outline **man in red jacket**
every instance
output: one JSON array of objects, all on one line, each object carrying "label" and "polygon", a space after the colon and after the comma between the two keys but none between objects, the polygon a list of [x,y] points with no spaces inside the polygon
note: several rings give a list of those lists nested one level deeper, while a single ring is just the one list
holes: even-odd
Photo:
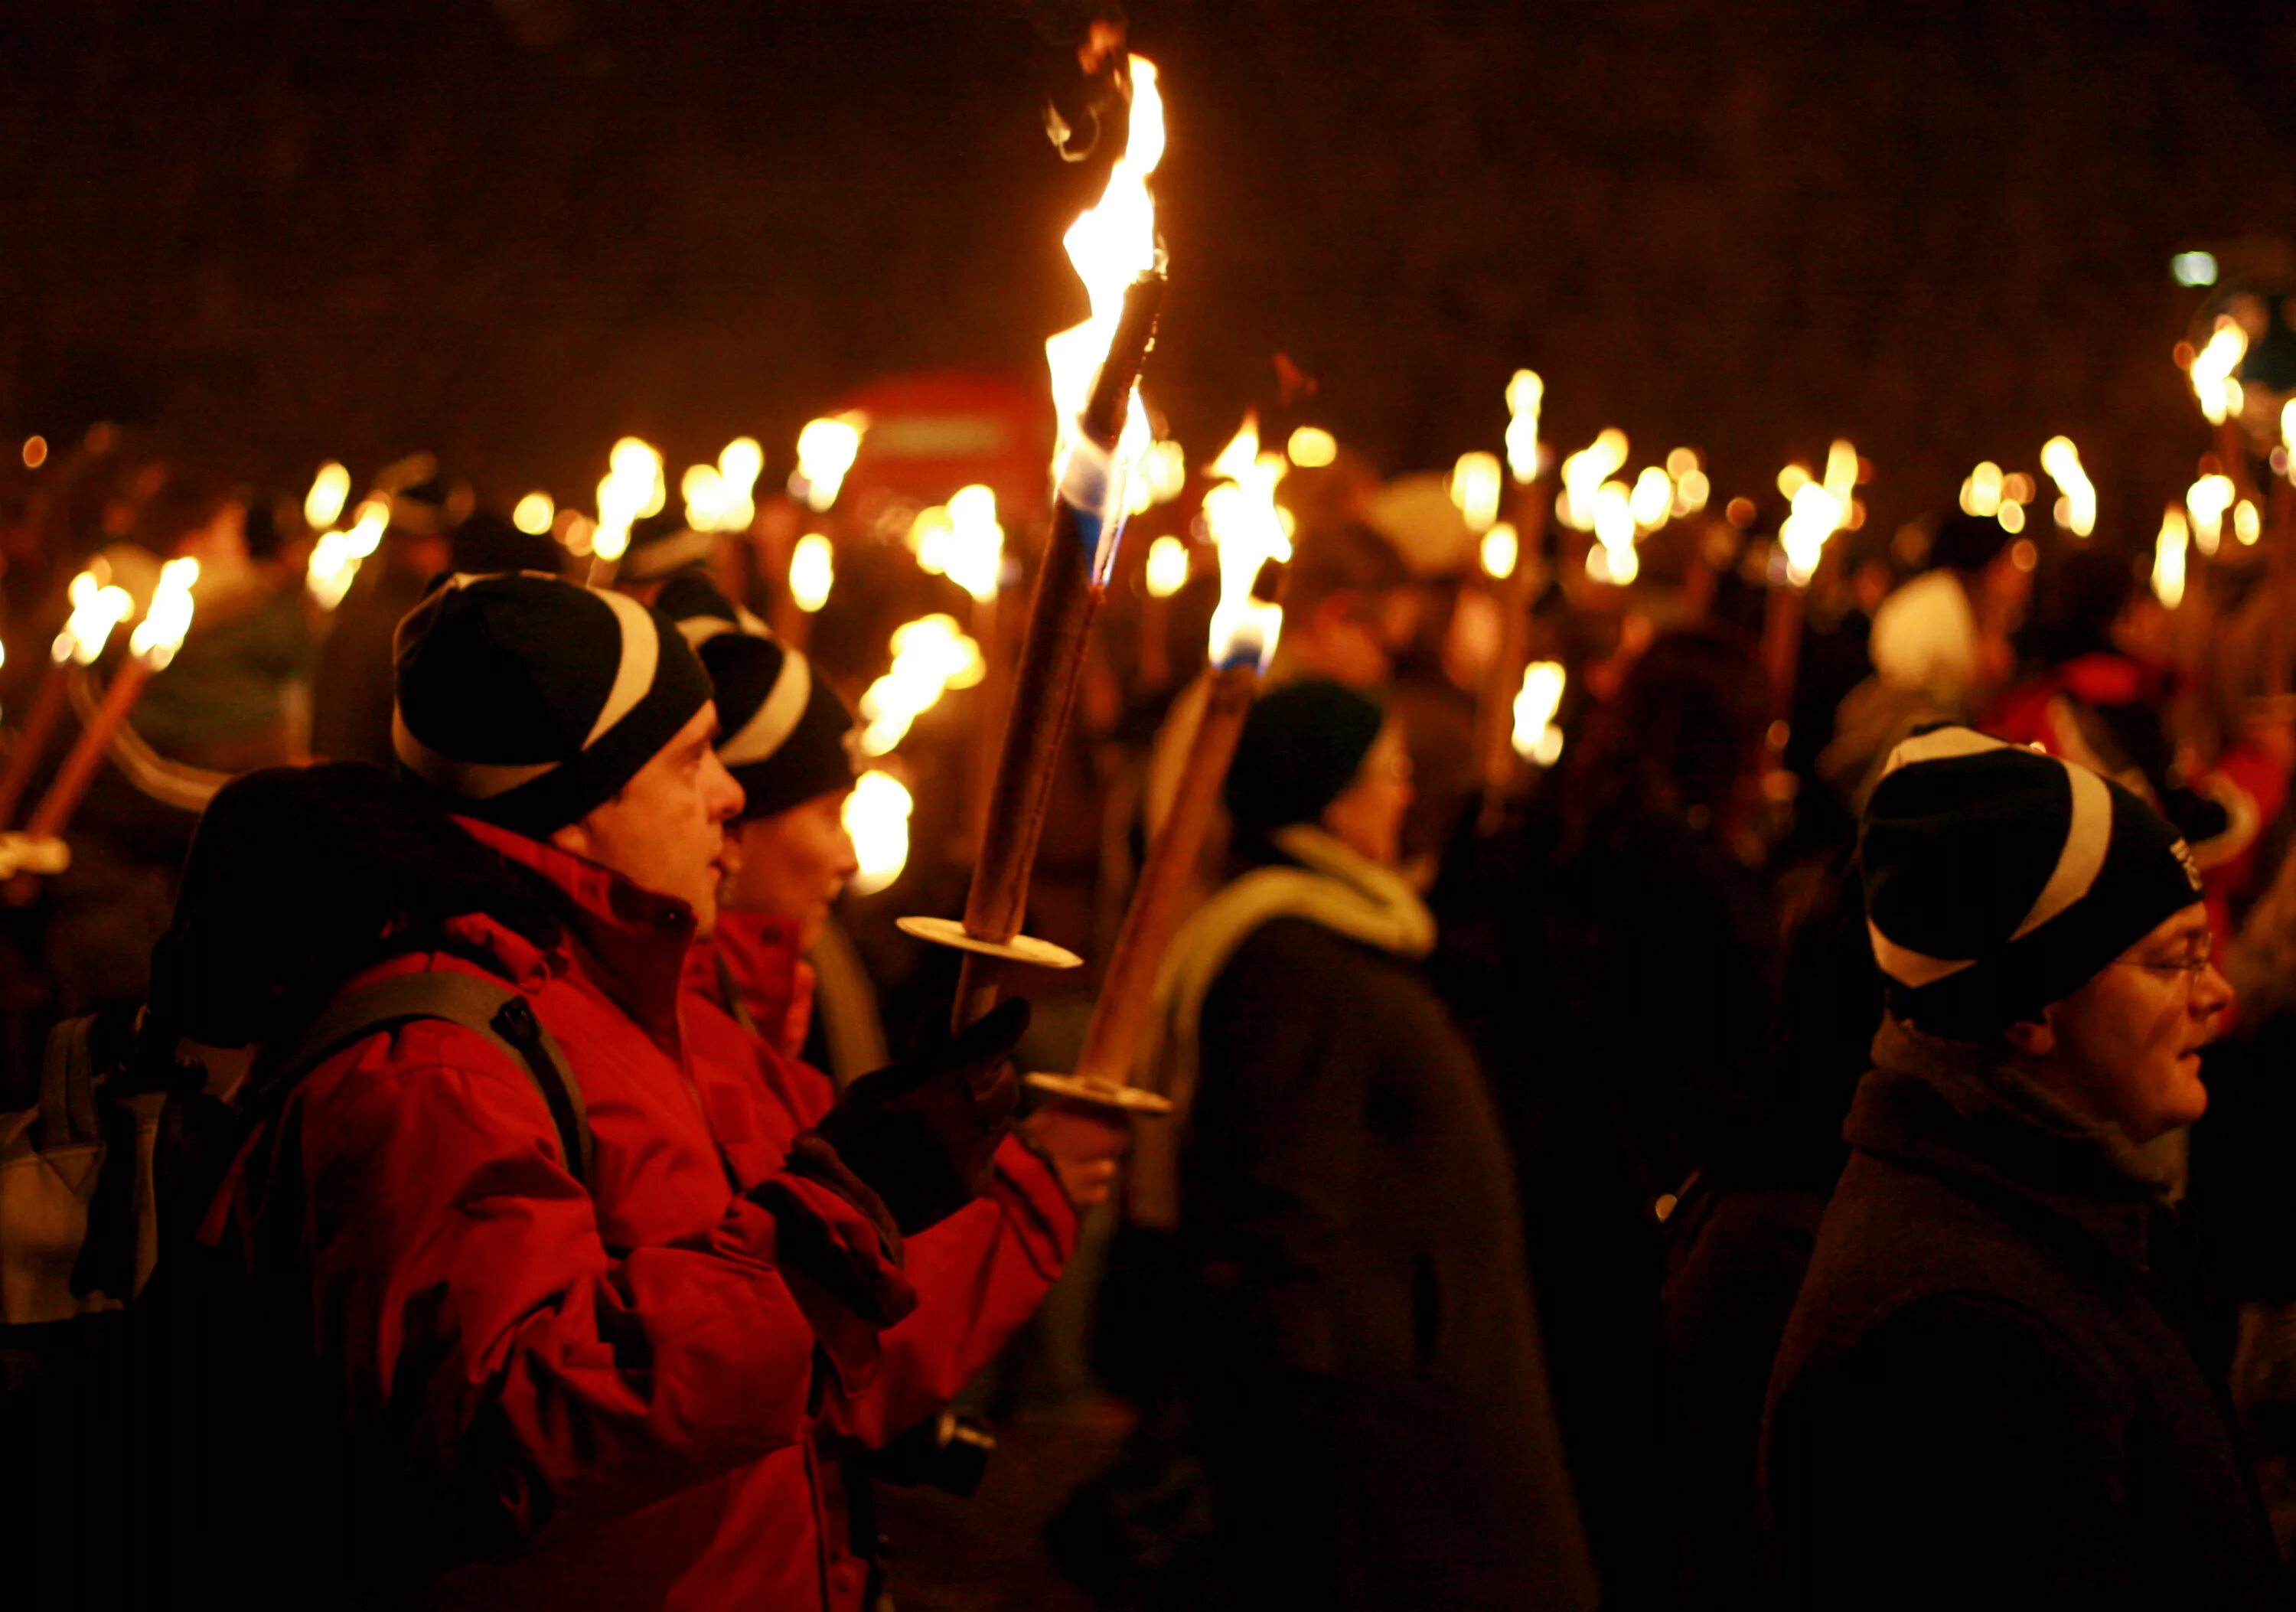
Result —
[{"label": "man in red jacket", "polygon": [[[801,1060],[814,987],[807,956],[857,863],[841,812],[854,784],[853,714],[799,651],[742,628],[734,607],[700,580],[678,579],[659,601],[698,652],[712,679],[719,726],[717,754],[743,790],[745,804],[728,831],[729,868],[715,931],[688,954],[685,1019],[705,1106],[739,1115],[758,1113],[754,1093],[770,1092],[780,1123],[734,1139],[728,1123],[718,1131],[737,1178],[764,1177],[836,1101],[831,1079]],[[918,1307],[882,1336],[882,1364],[869,1392],[845,1399],[818,1422],[809,1448],[781,1452],[760,1465],[784,1490],[780,1526],[815,1529],[821,1568],[808,1575],[816,1552],[794,1548],[776,1554],[793,1568],[774,1605],[858,1612],[869,1575],[853,1513],[866,1504],[849,1456],[902,1435],[938,1413],[1034,1311],[1075,1243],[1078,1208],[1106,1197],[1128,1136],[1120,1123],[1058,1106],[1033,1113],[998,1149],[984,1197],[906,1244],[907,1271]]]},{"label": "man in red jacket", "polygon": [[291,1440],[271,1475],[298,1502],[291,1523],[250,1506],[248,1557],[293,1556],[306,1605],[345,1604],[415,1583],[439,1606],[774,1607],[815,1568],[776,1452],[808,1460],[818,1428],[864,1419],[889,1334],[917,1305],[904,1241],[956,1213],[976,1197],[1006,1131],[1016,1083],[1005,1057],[1027,1016],[1011,1004],[935,1055],[864,1080],[795,1135],[771,1090],[716,1077],[680,1020],[687,953],[714,922],[726,823],[742,795],[717,758],[708,676],[668,619],[634,601],[529,574],[449,579],[400,624],[393,736],[401,764],[543,917],[494,901],[449,915],[344,988],[421,969],[482,974],[513,983],[571,1065],[594,1156],[578,1180],[530,1075],[488,1039],[440,1020],[416,1020],[355,1041],[308,1073],[242,1153],[205,1233],[243,1260],[272,1379],[265,1429]]}]

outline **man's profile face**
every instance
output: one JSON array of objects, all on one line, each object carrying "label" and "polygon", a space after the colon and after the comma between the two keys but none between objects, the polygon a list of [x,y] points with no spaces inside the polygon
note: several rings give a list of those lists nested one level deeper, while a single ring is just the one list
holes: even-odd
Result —
[{"label": "man's profile face", "polygon": [[707,934],[715,925],[718,890],[725,868],[725,824],[742,809],[742,792],[710,748],[718,727],[713,705],[705,703],[677,735],[611,800],[549,837],[552,843],[607,867],[647,891],[684,900],[694,911],[698,933]]},{"label": "man's profile face", "polygon": [[2056,1047],[2046,1061],[2057,1066],[2062,1084],[2092,1112],[2116,1122],[2132,1140],[2141,1144],[2200,1118],[2209,1100],[2200,1077],[2200,1049],[2213,1037],[2233,999],[2232,987],[2209,958],[2210,934],[2204,907],[2197,902],[2167,919],[2086,983],[2046,1010]]}]

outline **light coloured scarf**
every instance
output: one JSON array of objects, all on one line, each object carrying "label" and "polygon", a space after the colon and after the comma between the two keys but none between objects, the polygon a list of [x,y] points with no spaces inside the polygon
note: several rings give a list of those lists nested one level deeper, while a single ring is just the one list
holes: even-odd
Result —
[{"label": "light coloured scarf", "polygon": [[1141,1128],[1136,1136],[1128,1199],[1131,1216],[1136,1222],[1168,1228],[1177,1223],[1177,1151],[1198,1076],[1198,1031],[1205,996],[1236,950],[1260,926],[1280,917],[1300,917],[1357,942],[1408,958],[1424,958],[1437,939],[1434,917],[1403,874],[1365,858],[1322,828],[1301,824],[1277,830],[1271,843],[1298,865],[1272,865],[1250,870],[1218,891],[1185,922],[1166,955],[1159,980],[1140,1073],[1142,1084],[1170,1098],[1176,1109],[1170,1120]]}]

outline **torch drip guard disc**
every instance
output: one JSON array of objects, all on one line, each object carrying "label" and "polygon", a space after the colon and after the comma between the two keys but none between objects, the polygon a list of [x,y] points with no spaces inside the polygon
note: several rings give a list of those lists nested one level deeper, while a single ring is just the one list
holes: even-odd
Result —
[{"label": "torch drip guard disc", "polygon": [[1027,1075],[1024,1081],[1029,1087],[1069,1099],[1115,1108],[1147,1116],[1169,1116],[1175,1110],[1170,1100],[1156,1093],[1094,1077],[1038,1073]]},{"label": "torch drip guard disc", "polygon": [[1009,942],[1000,942],[971,936],[958,920],[930,917],[904,917],[896,920],[897,927],[908,935],[931,942],[1037,966],[1062,969],[1081,966],[1083,959],[1076,954],[1049,942],[1025,935],[1014,935]]}]

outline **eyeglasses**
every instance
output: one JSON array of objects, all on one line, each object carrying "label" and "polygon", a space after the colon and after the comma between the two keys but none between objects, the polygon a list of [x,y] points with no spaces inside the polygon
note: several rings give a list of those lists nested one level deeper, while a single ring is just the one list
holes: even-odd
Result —
[{"label": "eyeglasses", "polygon": [[2113,959],[2117,965],[2166,975],[2183,974],[2191,981],[2196,981],[2212,964],[2212,942],[2205,935],[2186,956],[2175,961],[2157,961],[2123,958]]}]

